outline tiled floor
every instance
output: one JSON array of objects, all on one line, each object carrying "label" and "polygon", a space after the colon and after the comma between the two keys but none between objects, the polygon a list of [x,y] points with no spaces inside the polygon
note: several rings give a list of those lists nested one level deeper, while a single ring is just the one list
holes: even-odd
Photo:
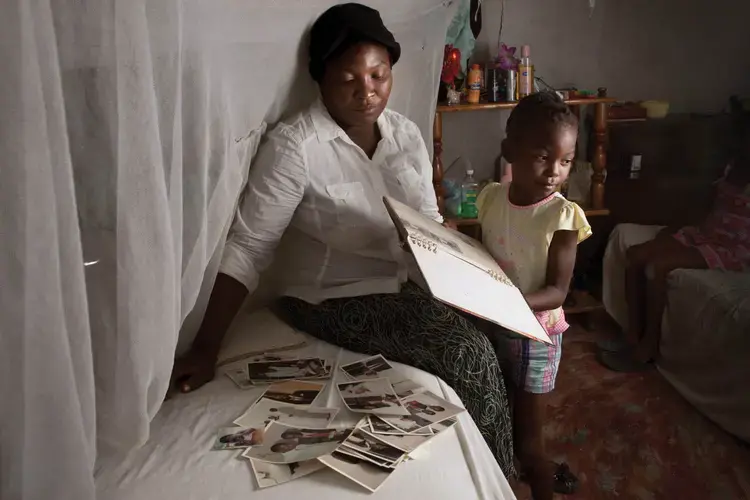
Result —
[{"label": "tiled floor", "polygon": [[[750,446],[740,443],[697,412],[655,370],[638,374],[619,374],[608,371],[597,363],[595,356],[595,339],[607,328],[598,323],[590,332],[576,324],[565,334],[563,359],[545,430],[548,452],[553,459],[567,462],[580,479],[579,491],[569,499],[708,500],[736,500],[750,498]],[[515,483],[514,488],[520,500],[531,499],[527,486]]]}]

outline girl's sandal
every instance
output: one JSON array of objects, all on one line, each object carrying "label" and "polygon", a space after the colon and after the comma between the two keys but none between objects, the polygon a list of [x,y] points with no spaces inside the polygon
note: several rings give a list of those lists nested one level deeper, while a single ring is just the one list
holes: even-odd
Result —
[{"label": "girl's sandal", "polygon": [[554,490],[556,493],[568,495],[575,493],[578,486],[578,478],[570,471],[569,466],[565,463],[557,464],[557,468],[554,475]]},{"label": "girl's sandal", "polygon": [[[578,479],[570,470],[569,466],[565,463],[558,464],[555,464],[556,468],[554,474],[553,490],[559,494],[569,495],[575,493],[578,487]],[[524,473],[520,473],[519,478],[522,482],[527,482],[527,478]]]}]

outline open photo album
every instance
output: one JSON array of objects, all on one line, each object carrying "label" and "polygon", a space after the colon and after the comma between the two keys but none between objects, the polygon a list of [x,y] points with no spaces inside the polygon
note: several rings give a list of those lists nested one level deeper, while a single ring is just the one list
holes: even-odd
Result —
[{"label": "open photo album", "polygon": [[478,317],[499,325],[517,334],[549,344],[551,340],[524,298],[521,292],[511,281],[493,258],[480,243],[458,232],[445,227],[404,204],[389,197],[384,197],[385,206],[401,237],[413,255],[430,293],[440,301]]}]

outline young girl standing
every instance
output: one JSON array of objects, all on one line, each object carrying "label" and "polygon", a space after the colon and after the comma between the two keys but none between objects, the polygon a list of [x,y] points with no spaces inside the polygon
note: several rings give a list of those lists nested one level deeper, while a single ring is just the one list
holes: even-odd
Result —
[{"label": "young girl standing", "polygon": [[537,93],[522,99],[512,112],[506,125],[506,137],[502,145],[503,156],[512,166],[512,181],[508,184],[490,184],[479,194],[478,203],[483,243],[524,296],[553,341],[552,346],[527,339],[512,338],[501,333],[493,335],[500,359],[508,365],[509,385],[513,389],[514,442],[522,473],[527,477],[535,500],[552,500],[553,491],[568,492],[575,480],[564,465],[557,467],[546,459],[542,430],[548,395],[553,389],[561,357],[562,333],[568,328],[562,308],[572,277],[578,243],[591,236],[591,229],[581,208],[563,197],[558,190],[568,177],[575,155],[578,125],[577,118],[557,95],[549,93]]}]

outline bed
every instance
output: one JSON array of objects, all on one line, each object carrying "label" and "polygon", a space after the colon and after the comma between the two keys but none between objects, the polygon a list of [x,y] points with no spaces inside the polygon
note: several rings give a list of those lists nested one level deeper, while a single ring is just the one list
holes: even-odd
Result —
[{"label": "bed", "polygon": [[[239,458],[239,451],[210,451],[217,429],[231,424],[261,393],[263,389],[239,390],[227,377],[221,376],[194,393],[180,394],[166,401],[152,422],[150,439],[144,446],[124,456],[113,456],[99,460],[96,478],[98,498],[109,500],[268,500],[296,498],[318,498],[332,500],[348,498],[399,499],[419,498],[461,500],[482,499],[507,500],[516,498],[468,412],[459,415],[459,424],[418,450],[413,461],[403,465],[373,494],[332,470],[324,470],[288,483],[264,489],[258,489],[248,461]],[[305,335],[306,345],[295,352],[328,358],[336,366],[359,359],[365,356],[339,348]],[[396,364],[415,381],[452,402],[463,406],[455,392],[442,380],[418,369]],[[342,407],[340,399],[329,383],[316,405]],[[275,324],[263,323],[264,336],[273,337],[275,329],[287,328],[279,319]],[[334,380],[343,381],[341,370],[334,369]]]}]

